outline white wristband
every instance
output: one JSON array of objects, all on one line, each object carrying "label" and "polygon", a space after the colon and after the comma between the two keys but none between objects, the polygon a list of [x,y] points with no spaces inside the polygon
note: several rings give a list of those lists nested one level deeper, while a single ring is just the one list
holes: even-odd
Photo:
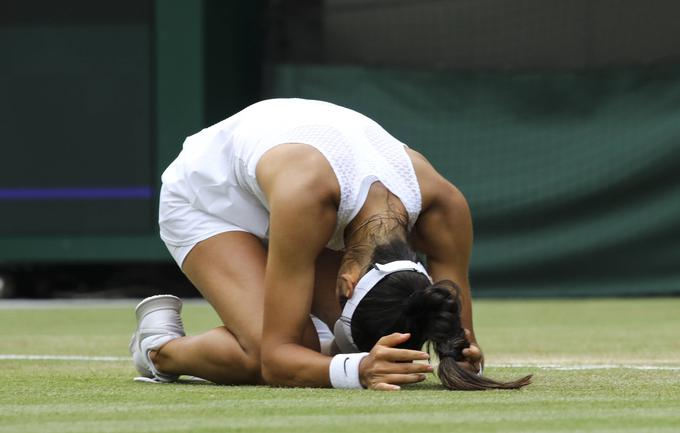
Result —
[{"label": "white wristband", "polygon": [[367,352],[361,353],[338,354],[334,356],[331,361],[329,369],[330,380],[333,388],[348,388],[359,389],[363,388],[360,382],[359,375],[359,364],[364,357],[368,356]]}]

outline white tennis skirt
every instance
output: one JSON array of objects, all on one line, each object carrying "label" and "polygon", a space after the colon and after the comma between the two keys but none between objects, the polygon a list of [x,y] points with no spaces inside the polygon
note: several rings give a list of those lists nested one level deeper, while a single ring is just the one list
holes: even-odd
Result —
[{"label": "white tennis skirt", "polygon": [[173,192],[164,184],[161,189],[159,208],[159,219],[160,235],[173,258],[181,269],[184,260],[197,243],[221,233],[236,231],[251,232],[246,228],[242,227],[221,217],[193,206],[187,197]]}]

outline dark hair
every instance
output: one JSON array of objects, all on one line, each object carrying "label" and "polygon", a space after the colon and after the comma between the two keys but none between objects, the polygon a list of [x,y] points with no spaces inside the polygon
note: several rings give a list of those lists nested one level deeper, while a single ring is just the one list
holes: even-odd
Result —
[{"label": "dark hair", "polygon": [[[444,386],[450,389],[461,390],[512,389],[520,388],[531,383],[531,375],[509,382],[501,382],[475,374],[459,366],[457,362],[463,360],[462,350],[469,347],[460,319],[460,307],[459,288],[454,282],[445,280],[433,284],[422,274],[411,271],[401,271],[389,275],[373,287],[355,310],[352,321],[352,336],[359,349],[368,352],[381,337],[395,332],[410,333],[412,337],[401,346],[410,349],[420,350],[427,341],[439,357],[439,367],[437,373]],[[377,246],[373,252],[372,263],[382,264],[397,260],[418,260],[417,255],[403,239],[395,239],[387,243]]]}]

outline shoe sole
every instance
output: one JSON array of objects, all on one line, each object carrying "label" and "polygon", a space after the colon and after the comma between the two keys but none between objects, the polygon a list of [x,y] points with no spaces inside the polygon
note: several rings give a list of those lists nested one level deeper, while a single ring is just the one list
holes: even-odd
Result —
[{"label": "shoe sole", "polygon": [[182,303],[181,299],[173,295],[156,295],[143,299],[135,308],[135,312],[138,324],[139,324],[142,318],[151,312],[164,309],[172,309],[180,313],[182,309]]}]

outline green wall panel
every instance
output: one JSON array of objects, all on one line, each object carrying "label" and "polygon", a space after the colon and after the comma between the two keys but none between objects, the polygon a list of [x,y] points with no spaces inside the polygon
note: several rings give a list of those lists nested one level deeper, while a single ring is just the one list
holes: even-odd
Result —
[{"label": "green wall panel", "polygon": [[[122,182],[127,185],[143,185],[144,200],[93,200],[48,198],[41,202],[5,200],[0,203],[0,221],[5,229],[0,229],[0,261],[8,264],[24,262],[170,260],[169,256],[157,234],[157,200],[161,172],[179,151],[184,137],[203,127],[203,3],[174,0],[154,2],[150,17],[136,11],[128,23],[119,17],[100,16],[91,8],[94,17],[84,16],[78,26],[54,25],[47,16],[45,23],[18,17],[16,25],[4,26],[0,31],[13,37],[2,38],[3,52],[8,52],[0,83],[7,91],[12,83],[33,79],[29,60],[45,63],[42,69],[51,71],[42,78],[53,97],[37,88],[24,94],[27,100],[44,98],[50,116],[44,116],[49,122],[35,122],[32,129],[17,126],[18,121],[31,121],[27,114],[17,114],[16,128],[3,136],[4,167],[0,179],[6,196],[17,191],[7,191],[7,187],[45,186],[49,192],[31,190],[31,194],[55,194],[54,186],[76,186],[80,189],[57,190],[56,195],[90,194],[91,187],[110,187]],[[11,158],[34,162],[29,170],[22,169],[19,163],[12,164]],[[75,89],[66,97],[57,97],[61,87],[68,85]],[[46,106],[35,104],[27,109],[33,113]],[[57,176],[65,179],[63,185],[50,182]],[[65,20],[71,20],[73,15],[59,9]],[[43,54],[31,52],[42,47],[48,50]],[[56,85],[49,80],[70,80]],[[108,188],[104,193],[116,194]],[[40,139],[46,134],[51,140]],[[64,53],[53,52],[55,47]]]},{"label": "green wall panel", "polygon": [[674,66],[568,73],[472,73],[428,72],[359,67],[283,65],[276,70],[275,96],[323,99],[358,110],[375,119],[400,140],[425,154],[469,199],[475,224],[475,244],[472,266],[472,283],[480,292],[497,295],[550,295],[663,294],[680,292],[680,114],[680,67]]}]

